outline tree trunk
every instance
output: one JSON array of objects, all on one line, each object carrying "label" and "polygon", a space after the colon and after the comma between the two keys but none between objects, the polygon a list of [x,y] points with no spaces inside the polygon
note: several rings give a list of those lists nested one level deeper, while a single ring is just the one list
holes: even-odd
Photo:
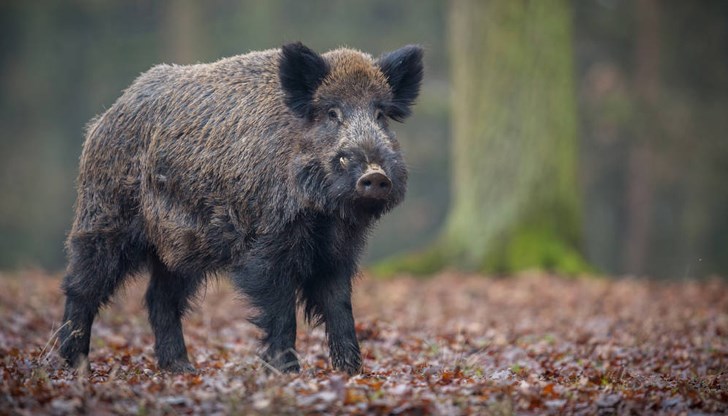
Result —
[{"label": "tree trunk", "polygon": [[449,21],[453,87],[452,102],[453,139],[452,158],[452,177],[453,201],[440,251],[444,251],[443,259],[456,259],[457,266],[489,272],[507,273],[529,268],[537,268],[575,274],[587,269],[580,253],[581,208],[576,174],[577,162],[577,123],[572,62],[572,26],[569,2],[565,0],[520,0],[498,1],[459,0],[452,2]]}]

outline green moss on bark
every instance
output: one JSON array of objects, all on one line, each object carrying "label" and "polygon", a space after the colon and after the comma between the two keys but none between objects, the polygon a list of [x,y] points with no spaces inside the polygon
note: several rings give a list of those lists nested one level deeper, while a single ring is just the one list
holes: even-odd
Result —
[{"label": "green moss on bark", "polygon": [[421,251],[393,257],[379,262],[370,269],[376,276],[388,278],[401,273],[411,274],[417,276],[429,276],[451,265],[452,257],[445,253],[442,245],[434,244],[426,249]]},{"label": "green moss on bark", "polygon": [[496,273],[511,273],[526,269],[536,268],[571,274],[591,271],[580,253],[581,204],[576,175],[577,151],[577,123],[573,81],[570,7],[568,0],[513,0],[498,2],[474,0],[456,0],[451,3],[450,38],[453,88],[452,101],[453,140],[452,145],[452,206],[443,235],[436,245],[421,253],[391,261],[377,269],[391,273],[395,271],[428,272],[450,265],[460,268]]}]

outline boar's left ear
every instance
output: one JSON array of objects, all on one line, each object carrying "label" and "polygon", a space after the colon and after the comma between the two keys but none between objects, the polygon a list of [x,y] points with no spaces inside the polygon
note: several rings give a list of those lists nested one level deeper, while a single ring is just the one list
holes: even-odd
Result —
[{"label": "boar's left ear", "polygon": [[285,101],[288,107],[297,115],[301,117],[311,117],[313,108],[312,101],[315,91],[329,72],[329,65],[321,56],[301,43],[297,42],[284,45],[279,63],[279,78],[283,89],[286,95]]},{"label": "boar's left ear", "polygon": [[385,106],[385,111],[389,117],[397,121],[402,121],[411,114],[411,106],[415,101],[419,94],[420,87],[423,76],[423,47],[416,45],[409,45],[397,50],[384,54],[378,59],[376,63],[386,77],[393,93],[393,101]]}]

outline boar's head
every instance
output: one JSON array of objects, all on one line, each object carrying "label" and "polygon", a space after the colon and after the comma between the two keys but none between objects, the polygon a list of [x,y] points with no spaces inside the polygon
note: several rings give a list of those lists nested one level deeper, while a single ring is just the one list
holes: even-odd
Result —
[{"label": "boar's head", "polygon": [[363,53],[348,49],[339,49],[320,55],[300,43],[283,45],[279,66],[279,76],[287,107],[300,120],[301,128],[291,166],[294,186],[306,205],[318,210],[339,215],[344,219],[354,222],[376,219],[402,201],[406,190],[407,170],[398,141],[388,125],[391,120],[402,122],[411,113],[410,109],[418,95],[423,75],[422,57],[424,52],[420,46],[407,46],[374,59]]}]

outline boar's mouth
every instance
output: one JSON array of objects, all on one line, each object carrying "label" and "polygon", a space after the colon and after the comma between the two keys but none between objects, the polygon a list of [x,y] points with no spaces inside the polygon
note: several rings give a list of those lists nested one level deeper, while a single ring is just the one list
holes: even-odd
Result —
[{"label": "boar's mouth", "polygon": [[394,207],[397,203],[392,199],[396,192],[392,192],[387,198],[377,198],[363,197],[355,191],[348,191],[344,195],[340,194],[332,199],[333,205],[331,206],[340,218],[347,220],[353,223],[357,223],[362,221],[367,222],[378,219]]},{"label": "boar's mouth", "polygon": [[379,220],[378,219],[391,209],[389,201],[383,200],[364,198],[354,198],[346,208],[342,207],[340,212],[341,216],[347,218],[353,222],[357,222],[362,221],[366,222]]},{"label": "boar's mouth", "polygon": [[[331,170],[324,167],[320,160],[305,158],[298,158],[293,161],[292,168],[297,188],[312,210],[335,215],[343,220],[354,223],[367,222],[377,219],[389,211],[403,199],[404,193],[403,185],[406,178],[398,171],[394,170],[392,179],[385,173],[383,168],[376,166],[360,174],[352,175],[353,172]],[[379,174],[367,175],[367,172],[375,171],[381,169]]]}]

